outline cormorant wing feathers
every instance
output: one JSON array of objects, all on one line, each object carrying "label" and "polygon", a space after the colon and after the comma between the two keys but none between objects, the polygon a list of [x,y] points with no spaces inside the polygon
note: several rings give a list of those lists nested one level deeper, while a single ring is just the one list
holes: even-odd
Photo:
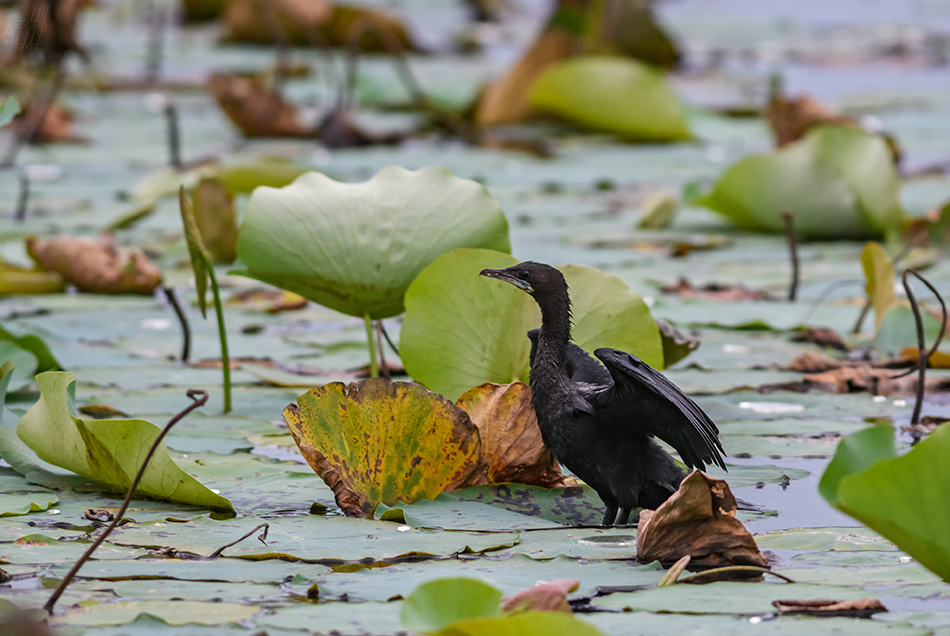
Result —
[{"label": "cormorant wing feathers", "polygon": [[[602,393],[597,405],[598,410],[605,408],[615,417],[619,417],[618,410],[630,413],[629,425],[639,427],[644,434],[655,436],[668,443],[676,449],[684,463],[691,467],[704,469],[706,463],[715,464],[724,469],[723,450],[718,435],[718,428],[699,406],[663,375],[633,355],[616,349],[600,348],[595,351],[595,356],[601,360],[613,379],[613,387]],[[645,390],[663,399],[656,402],[656,397],[644,399]],[[650,404],[658,405],[650,409]]]}]

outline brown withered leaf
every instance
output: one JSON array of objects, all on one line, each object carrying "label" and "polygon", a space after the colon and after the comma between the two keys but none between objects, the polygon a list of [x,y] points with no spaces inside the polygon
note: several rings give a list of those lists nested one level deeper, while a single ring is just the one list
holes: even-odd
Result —
[{"label": "brown withered leaf", "polygon": [[[892,369],[878,368],[865,364],[860,366],[846,367],[804,375],[804,381],[809,387],[833,393],[844,393],[865,391],[875,395],[913,395],[916,391],[919,376],[915,373],[898,378],[899,373]],[[926,377],[925,388],[927,392],[941,392],[950,390],[950,378],[940,378]]]},{"label": "brown withered leaf", "polygon": [[541,581],[530,587],[502,600],[501,605],[504,612],[521,611],[557,611],[569,613],[573,613],[567,598],[567,594],[578,589],[580,581],[572,579],[557,579],[550,581]]},{"label": "brown withered leaf", "polygon": [[781,147],[799,140],[812,128],[819,125],[841,125],[853,127],[858,127],[857,123],[853,118],[835,113],[809,96],[804,96],[792,99],[788,99],[779,95],[771,96],[768,108],[768,118],[771,125],[776,146]]},{"label": "brown withered leaf", "polygon": [[78,411],[82,414],[95,419],[124,418],[129,418],[130,415],[111,406],[106,404],[94,403],[78,407]]},{"label": "brown withered leaf", "polygon": [[716,283],[710,283],[700,287],[694,287],[685,277],[681,277],[675,285],[661,287],[660,292],[668,294],[675,294],[685,299],[708,299],[729,302],[745,300],[766,300],[766,294],[761,291],[751,289],[741,284],[732,285]]},{"label": "brown withered leaf", "polygon": [[236,294],[227,300],[227,304],[237,304],[246,309],[263,309],[266,313],[273,314],[301,309],[307,306],[307,299],[295,293],[277,289],[253,289]]},{"label": "brown withered leaf", "polygon": [[87,143],[86,139],[75,134],[73,130],[74,114],[59,104],[39,104],[31,103],[14,120],[12,125],[17,134],[31,135],[28,141],[33,144],[72,143]]},{"label": "brown withered leaf", "polygon": [[421,385],[374,378],[345,384],[337,382],[311,389],[284,410],[284,417],[298,447],[309,464],[333,491],[338,504],[347,516],[371,518],[379,502],[393,507],[399,501],[410,503],[485,482],[488,466],[481,460],[479,433],[466,413],[440,395],[428,391]]},{"label": "brown withered leaf", "polygon": [[[360,7],[334,4],[325,0],[230,0],[225,15],[227,31],[225,37],[226,41],[262,44],[278,43],[297,46],[326,47],[342,47],[348,45],[351,31],[358,22],[371,21],[379,29],[385,29],[393,40],[404,50],[415,50],[416,46],[402,22],[377,10]],[[371,31],[359,40],[360,50],[372,52],[388,51],[387,45],[377,33]]]},{"label": "brown withered leaf", "polygon": [[879,600],[865,597],[860,599],[847,601],[823,600],[776,600],[771,603],[783,614],[800,614],[823,617],[840,617],[868,618],[876,613],[889,611]]},{"label": "brown withered leaf", "polygon": [[845,366],[851,366],[845,361],[837,360],[819,353],[807,352],[794,359],[786,368],[791,371],[796,371],[806,373],[816,373],[841,368]]},{"label": "brown withered leaf", "polygon": [[641,510],[637,535],[637,559],[642,562],[658,561],[671,564],[688,554],[691,558],[691,566],[703,568],[730,565],[751,565],[767,567],[766,559],[758,549],[752,536],[734,516],[737,508],[736,501],[725,481],[713,478],[700,471],[693,471],[681,484],[679,489],[655,511]]},{"label": "brown withered leaf", "polygon": [[809,327],[795,332],[790,339],[794,342],[806,342],[816,344],[823,347],[827,347],[847,352],[848,348],[844,343],[840,335],[834,329]]},{"label": "brown withered leaf", "polygon": [[104,523],[108,523],[114,519],[114,515],[110,510],[100,508],[98,509],[85,509],[84,514],[85,519],[93,521],[98,521]]},{"label": "brown withered leaf", "polygon": [[295,106],[285,100],[274,90],[268,86],[266,80],[260,76],[246,77],[224,73],[213,73],[209,79],[208,85],[211,93],[216,99],[224,112],[246,137],[313,137],[316,132],[307,129],[300,123]]},{"label": "brown withered leaf", "polygon": [[194,189],[192,205],[195,218],[203,243],[215,262],[225,264],[233,263],[237,256],[238,227],[236,222],[233,196],[224,182],[217,178],[205,177],[200,180]]},{"label": "brown withered leaf", "polygon": [[65,281],[74,285],[82,292],[109,294],[134,294],[151,295],[162,282],[162,275],[141,252],[118,248],[111,237],[105,236],[99,242],[89,238],[74,239],[65,237],[42,241],[32,237],[26,239],[26,246],[30,257],[39,265],[48,270],[58,272]]},{"label": "brown withered leaf", "polygon": [[503,385],[488,383],[472,388],[459,398],[456,405],[466,412],[479,431],[482,458],[488,465],[487,483],[520,483],[552,488],[573,485],[577,482],[564,479],[559,464],[551,458],[543,442],[535,413],[531,405],[530,387],[520,381]]}]

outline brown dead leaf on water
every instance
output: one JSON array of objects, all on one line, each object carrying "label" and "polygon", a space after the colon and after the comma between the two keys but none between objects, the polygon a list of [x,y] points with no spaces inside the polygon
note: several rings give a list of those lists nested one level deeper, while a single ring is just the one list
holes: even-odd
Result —
[{"label": "brown dead leaf on water", "polygon": [[777,94],[770,98],[767,115],[771,125],[776,146],[781,147],[799,140],[812,128],[819,125],[841,125],[853,127],[858,127],[856,120],[851,117],[833,112],[816,100],[807,95],[790,99]]},{"label": "brown dead leaf on water", "polygon": [[530,587],[502,600],[501,606],[504,612],[521,611],[557,611],[569,613],[574,613],[567,599],[567,594],[578,589],[580,584],[579,580],[569,579],[558,579],[550,581],[541,581]]},{"label": "brown dead leaf on water", "polygon": [[676,284],[659,288],[662,293],[679,295],[683,299],[704,299],[731,302],[746,300],[766,300],[765,292],[751,289],[741,284],[731,284],[709,283],[700,287],[695,287],[684,277],[680,277]]},{"label": "brown dead leaf on water", "polygon": [[688,554],[691,558],[690,565],[703,568],[731,565],[752,565],[767,568],[766,559],[759,550],[752,536],[734,516],[737,508],[736,501],[725,481],[713,478],[700,471],[693,471],[681,484],[679,489],[655,511],[641,510],[637,535],[637,560],[643,562],[659,561],[672,564]]},{"label": "brown dead leaf on water", "polygon": [[26,248],[31,258],[43,268],[59,273],[65,281],[74,285],[82,292],[109,294],[134,294],[151,295],[162,282],[162,275],[141,252],[117,247],[112,237],[106,236],[98,241],[88,238],[73,239],[65,237],[42,241],[32,237],[26,238]]},{"label": "brown dead leaf on water", "polygon": [[[839,368],[818,373],[806,374],[803,379],[808,387],[834,393],[847,393],[865,391],[874,395],[890,396],[895,395],[912,395],[916,393],[918,382],[918,373],[897,377],[902,374],[894,369],[876,368],[866,365]],[[927,377],[925,385],[926,392],[941,392],[950,390],[950,378],[937,378]]]},{"label": "brown dead leaf on water", "polygon": [[782,615],[788,614],[792,615],[797,614],[824,617],[833,617],[837,616],[859,618],[867,618],[876,613],[889,611],[879,600],[865,597],[860,599],[847,601],[825,600],[778,600],[772,601],[772,605],[776,607]]},{"label": "brown dead leaf on water", "polygon": [[[35,130],[29,140],[31,144],[74,143],[80,144],[89,142],[88,140],[75,134],[73,127],[75,117],[72,112],[60,105],[55,104],[29,104],[23,112],[14,119],[12,126],[18,134],[29,134],[30,131]],[[37,122],[41,117],[42,119],[37,127]]]},{"label": "brown dead leaf on water", "polygon": [[209,89],[227,116],[241,131],[245,137],[315,137],[315,131],[305,128],[298,119],[296,107],[285,100],[260,76],[246,77],[224,73],[213,73],[208,82]]},{"label": "brown dead leaf on water", "polygon": [[809,327],[794,333],[790,340],[794,342],[804,342],[816,344],[823,347],[831,348],[847,352],[848,348],[844,343],[840,335],[834,329]]},{"label": "brown dead leaf on water", "polygon": [[543,443],[536,416],[531,404],[530,387],[521,381],[503,385],[488,383],[472,388],[460,397],[456,405],[466,412],[479,430],[482,458],[489,466],[487,483],[517,483],[535,485],[549,488],[576,485],[576,481],[564,477],[557,462],[553,460]]}]

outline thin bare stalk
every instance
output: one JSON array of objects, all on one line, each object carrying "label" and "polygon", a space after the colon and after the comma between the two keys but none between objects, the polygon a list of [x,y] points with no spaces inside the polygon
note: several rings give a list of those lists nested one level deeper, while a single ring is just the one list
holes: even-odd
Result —
[{"label": "thin bare stalk", "polygon": [[230,361],[223,310],[219,289],[213,264],[207,253],[203,252],[202,254],[211,284],[220,340],[223,378],[224,400],[224,413],[230,412],[232,407],[231,394],[231,374]]},{"label": "thin bare stalk", "polygon": [[187,362],[190,356],[190,344],[191,340],[190,327],[186,316],[173,287],[163,287],[163,291],[169,303],[172,307],[179,321],[182,332],[182,345],[181,362]]},{"label": "thin bare stalk", "polygon": [[384,379],[391,380],[391,376],[385,355],[385,349],[383,345],[382,327],[381,329],[382,320],[376,320],[375,325],[376,341],[379,358],[379,363],[381,375]]},{"label": "thin bare stalk", "polygon": [[373,326],[373,322],[368,314],[364,314],[364,320],[370,356],[370,377],[375,378],[379,378],[379,370]]},{"label": "thin bare stalk", "polygon": [[167,126],[167,137],[169,153],[169,164],[176,169],[182,169],[183,165],[181,157],[180,146],[180,128],[177,107],[170,98],[164,108]]},{"label": "thin bare stalk", "polygon": [[217,549],[208,556],[208,559],[212,559],[216,558],[222,554],[224,550],[237,544],[250,536],[257,531],[263,529],[257,540],[261,541],[266,546],[266,540],[270,524],[265,522],[260,524],[238,539],[223,546]]},{"label": "thin bare stalk", "polygon": [[149,4],[147,18],[148,37],[146,58],[145,79],[146,84],[153,85],[158,82],[163,61],[164,43],[164,35],[166,19],[165,11],[161,5],[153,0]]},{"label": "thin bare stalk", "polygon": [[147,454],[143,463],[131,484],[121,507],[115,514],[111,523],[99,536],[80,558],[65,576],[44,606],[44,610],[51,616],[56,603],[82,566],[91,556],[94,551],[101,545],[118,524],[126,512],[138,486],[154,454],[170,429],[190,412],[206,404],[209,395],[203,390],[189,389],[186,394],[193,402],[172,418],[156,438]]},{"label": "thin bare stalk", "polygon": [[390,347],[397,356],[399,355],[399,350],[397,346],[393,342],[382,320],[379,321],[379,326],[383,336]]},{"label": "thin bare stalk", "polygon": [[[902,283],[914,314],[917,332],[919,357],[918,364],[918,379],[915,405],[911,420],[911,425],[919,423],[923,400],[925,392],[925,372],[930,358],[936,351],[945,334],[947,317],[947,308],[942,298],[933,285],[913,269],[907,268],[902,275]],[[937,298],[941,306],[942,313],[940,330],[932,348],[928,351],[926,347],[922,316],[920,308],[908,280],[908,274],[912,274],[919,280],[924,283]]]},{"label": "thin bare stalk", "polygon": [[282,95],[285,80],[291,66],[291,43],[283,26],[279,21],[277,13],[278,9],[268,2],[258,0],[254,6],[256,13],[274,41],[276,52],[276,65],[275,76],[273,90]]},{"label": "thin bare stalk", "polygon": [[691,556],[687,554],[681,558],[672,566],[670,568],[657,585],[657,587],[661,587],[673,585],[688,565],[691,559]]},{"label": "thin bare stalk", "polygon": [[19,193],[18,191],[17,207],[15,213],[15,220],[22,223],[26,217],[30,193],[30,181],[25,169],[21,167],[18,173]]},{"label": "thin bare stalk", "polygon": [[783,211],[782,216],[785,224],[786,236],[789,248],[792,272],[788,295],[788,301],[793,303],[796,299],[799,285],[800,269],[798,246],[794,223],[793,213],[790,211]]},{"label": "thin bare stalk", "polygon": [[698,572],[678,580],[677,583],[686,583],[712,575],[717,575],[721,573],[740,572],[757,572],[763,574],[770,574],[784,580],[789,583],[795,583],[794,580],[784,575],[763,567],[744,565],[735,565],[731,566],[726,566]]}]

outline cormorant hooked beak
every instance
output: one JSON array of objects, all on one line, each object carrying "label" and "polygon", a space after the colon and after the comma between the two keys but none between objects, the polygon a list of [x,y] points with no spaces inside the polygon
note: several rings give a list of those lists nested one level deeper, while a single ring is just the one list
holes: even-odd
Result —
[{"label": "cormorant hooked beak", "polygon": [[526,281],[514,275],[506,269],[483,269],[479,275],[500,280],[509,283],[522,290],[528,293],[532,293],[534,291],[531,285]]}]

